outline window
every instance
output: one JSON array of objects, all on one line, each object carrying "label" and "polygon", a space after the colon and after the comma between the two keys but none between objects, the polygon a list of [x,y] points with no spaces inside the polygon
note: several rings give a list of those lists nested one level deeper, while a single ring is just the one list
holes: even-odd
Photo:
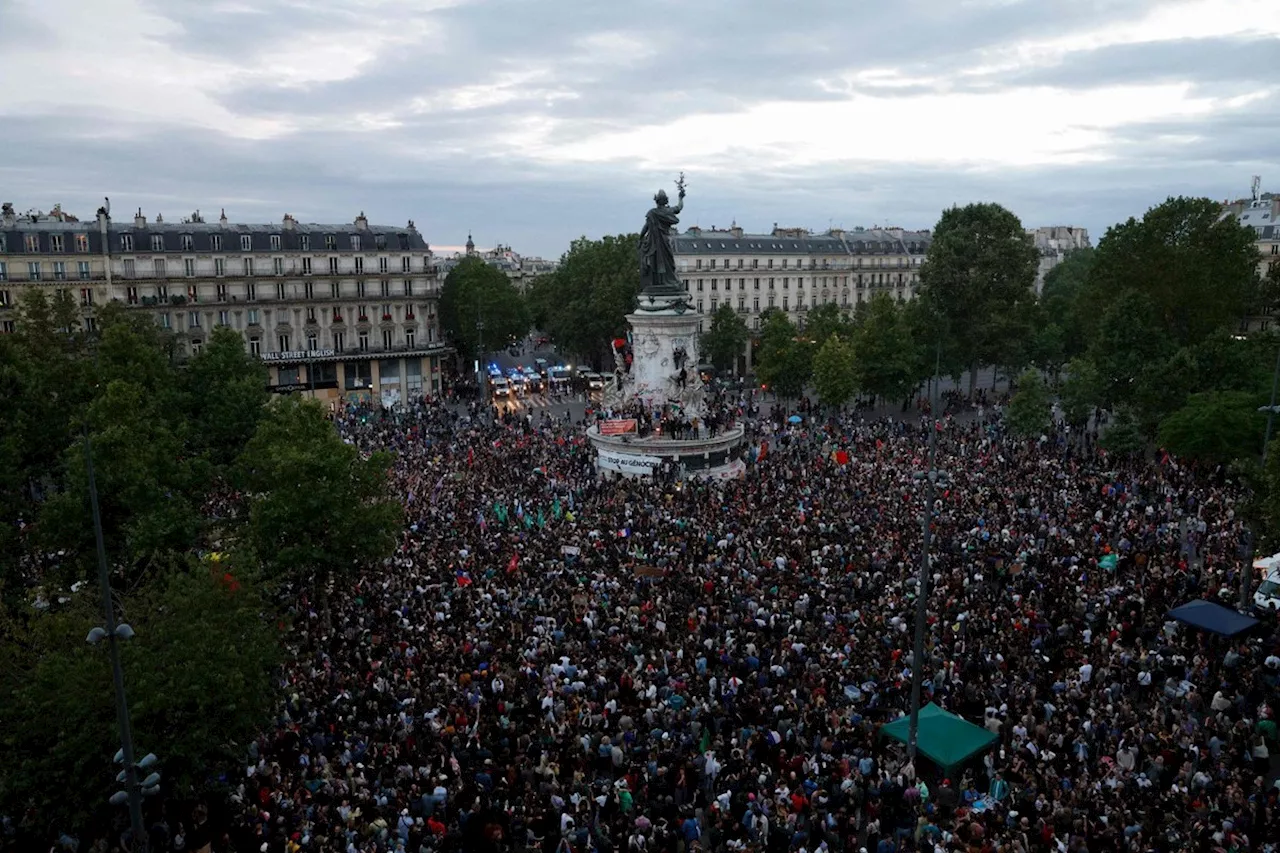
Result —
[{"label": "window", "polygon": [[406,307],[406,313],[405,317],[406,321],[413,321],[415,318],[414,306],[410,305]]},{"label": "window", "polygon": [[358,336],[358,349],[362,352],[368,351],[369,343],[369,337],[368,332],[360,332]]},{"label": "window", "polygon": [[246,312],[246,320],[249,325],[255,325],[259,324],[259,313],[258,309],[248,309]]},{"label": "window", "polygon": [[335,351],[341,352],[344,348],[345,339],[343,331],[333,331],[332,333],[333,347]]},{"label": "window", "polygon": [[309,235],[300,235],[299,242],[300,240],[300,250],[305,252],[310,250],[310,240]]},{"label": "window", "polygon": [[304,297],[309,300],[313,299],[315,298],[314,291],[314,283],[310,281],[306,281],[303,285],[304,291]]},{"label": "window", "polygon": [[150,247],[152,251],[164,251],[165,247],[164,244],[164,238],[162,234],[152,234],[150,238]]},{"label": "window", "polygon": [[97,332],[97,318],[91,316],[84,318],[84,326],[86,331],[91,332]]},{"label": "window", "polygon": [[82,233],[74,235],[75,247],[75,251],[78,253],[89,253],[89,244],[88,235]]},{"label": "window", "polygon": [[405,346],[411,349],[415,347],[415,331],[411,329],[407,329],[405,332]]},{"label": "window", "polygon": [[717,310],[718,306],[718,298],[713,296],[710,300],[710,310],[713,314]]},{"label": "window", "polygon": [[768,268],[771,269],[774,267],[774,260],[772,259],[768,259],[767,264]]},{"label": "window", "polygon": [[355,252],[361,251],[361,239],[359,235],[350,235],[350,242],[351,250]]},{"label": "window", "polygon": [[166,260],[163,258],[153,259],[153,269],[156,277],[166,277]]},{"label": "window", "polygon": [[133,237],[129,234],[123,234],[120,238],[120,250],[126,252],[133,251]]},{"label": "window", "polygon": [[367,307],[364,305],[359,305],[357,310],[357,314],[359,321],[364,322],[368,322],[368,318]]},{"label": "window", "polygon": [[42,276],[39,262],[28,262],[28,279],[32,281],[41,281]]},{"label": "window", "polygon": [[167,312],[159,315],[160,325],[165,329],[172,329],[171,315]]},{"label": "window", "polygon": [[24,238],[24,245],[26,253],[39,253],[40,251],[38,234],[27,234]]},{"label": "window", "polygon": [[249,234],[240,234],[240,243],[241,251],[252,251],[252,236]]},{"label": "window", "polygon": [[381,317],[382,316],[383,321],[392,319],[392,307],[388,302],[382,305]]},{"label": "window", "polygon": [[0,281],[7,281],[7,264],[4,262],[0,262]]},{"label": "window", "polygon": [[337,239],[335,235],[326,235],[325,240],[325,246],[326,250],[333,251],[337,249]]},{"label": "window", "polygon": [[287,334],[280,334],[278,337],[278,351],[282,353],[290,351],[290,336]]},{"label": "window", "polygon": [[256,283],[251,281],[246,283],[246,301],[256,301]]},{"label": "window", "polygon": [[155,298],[159,301],[167,301],[169,298],[167,289],[167,285],[162,284],[155,287]]},{"label": "window", "polygon": [[229,320],[229,312],[226,310],[220,310],[218,314],[218,322],[220,326],[226,326],[230,325]]},{"label": "window", "polygon": [[86,261],[78,262],[78,277],[82,280],[87,280],[91,278],[91,271],[90,262]]},{"label": "window", "polygon": [[210,236],[210,248],[214,251],[222,251],[222,235],[215,234]]},{"label": "window", "polygon": [[335,299],[340,298],[340,283],[336,281],[331,281],[330,286],[331,298]]},{"label": "window", "polygon": [[317,323],[316,310],[314,306],[308,306],[306,309],[306,323]]},{"label": "window", "polygon": [[753,312],[759,313],[760,307],[759,296],[753,297],[752,304],[752,308]]},{"label": "window", "polygon": [[194,277],[196,273],[196,263],[194,259],[187,258],[189,259],[184,259],[184,275],[189,278]]},{"label": "window", "polygon": [[7,252],[7,240],[4,234],[0,233],[0,253]]},{"label": "window", "polygon": [[789,289],[789,277],[783,277],[783,290]]},{"label": "window", "polygon": [[252,356],[260,356],[261,352],[261,340],[257,337],[250,337],[248,343],[249,351]]},{"label": "window", "polygon": [[187,300],[193,303],[198,303],[199,299],[199,292],[196,285],[192,284],[187,286]]},{"label": "window", "polygon": [[428,256],[424,256],[423,259],[422,271],[425,273],[432,273],[433,269],[431,263],[431,258]]},{"label": "window", "polygon": [[270,237],[270,247],[272,251],[277,251],[281,250],[281,236],[277,234],[272,234]]},{"label": "window", "polygon": [[191,349],[193,355],[198,355],[202,350],[203,344],[201,340],[196,339],[191,341]]},{"label": "window", "polygon": [[283,300],[287,298],[286,293],[286,288],[284,282],[279,282],[275,285],[276,299],[279,300]]},{"label": "window", "polygon": [[312,260],[309,256],[302,258],[302,275],[312,275]]},{"label": "window", "polygon": [[357,280],[357,296],[360,298],[364,298],[366,295],[366,284],[364,280]]},{"label": "window", "polygon": [[278,276],[284,275],[284,258],[273,258],[273,273]]},{"label": "window", "polygon": [[60,234],[49,234],[50,252],[62,252],[65,250],[64,237]]},{"label": "window", "polygon": [[12,320],[0,321],[0,332],[7,334],[13,334],[16,330],[16,323]]},{"label": "window", "polygon": [[314,352],[317,348],[317,335],[313,332],[308,332],[306,336],[306,350],[309,352]]},{"label": "window", "polygon": [[380,274],[387,274],[389,271],[389,259],[385,256],[379,257],[379,270]]},{"label": "window", "polygon": [[784,295],[782,301],[782,309],[784,312],[789,310],[789,297],[786,295]]},{"label": "window", "polygon": [[697,259],[696,261],[695,268],[700,270],[701,268],[702,270],[702,259]]},{"label": "window", "polygon": [[697,303],[697,312],[702,314],[703,310],[703,300],[698,298]]},{"label": "window", "polygon": [[384,350],[388,350],[392,349],[394,332],[390,329],[385,329],[382,331],[383,347]]},{"label": "window", "polygon": [[243,274],[246,276],[250,276],[254,275],[254,264],[252,258],[243,258]]},{"label": "window", "polygon": [[403,295],[407,297],[413,297],[413,291],[412,280],[406,279],[403,283]]},{"label": "window", "polygon": [[67,276],[66,271],[66,263],[58,261],[53,263],[54,271],[54,279],[59,281],[66,280]]},{"label": "window", "polygon": [[401,260],[402,260],[401,267],[402,272],[407,273],[411,272],[411,258],[408,256],[403,256]]},{"label": "window", "polygon": [[225,262],[225,258],[214,258],[215,271],[215,275],[219,277],[224,277],[226,273]]},{"label": "window", "polygon": [[180,235],[180,245],[182,251],[194,251],[194,239],[192,235],[186,234]]},{"label": "window", "polygon": [[188,328],[200,328],[200,319],[199,312],[195,311],[190,311],[188,314]]},{"label": "window", "polygon": [[216,286],[216,300],[220,302],[227,302],[228,291],[226,283],[218,283]]},{"label": "window", "polygon": [[757,259],[752,259],[752,269],[758,269],[759,267],[759,260]]},{"label": "window", "polygon": [[364,265],[363,261],[364,259],[360,257],[356,257],[354,260],[354,272],[357,274],[364,274]]},{"label": "window", "polygon": [[382,280],[380,283],[380,292],[383,297],[390,297],[390,282],[386,280]]},{"label": "window", "polygon": [[8,307],[12,304],[9,290],[0,290],[0,307]]},{"label": "window", "polygon": [[740,295],[738,299],[738,312],[746,312],[746,301],[745,297]]},{"label": "window", "polygon": [[339,259],[336,257],[329,257],[329,274],[336,275],[339,273]]}]

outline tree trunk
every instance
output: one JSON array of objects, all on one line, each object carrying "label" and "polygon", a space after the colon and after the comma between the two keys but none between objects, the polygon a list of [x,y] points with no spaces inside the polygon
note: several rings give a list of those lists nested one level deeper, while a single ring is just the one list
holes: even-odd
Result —
[{"label": "tree trunk", "polygon": [[971,362],[969,370],[968,397],[971,402],[974,398],[976,389],[976,385],[978,366],[976,362]]}]

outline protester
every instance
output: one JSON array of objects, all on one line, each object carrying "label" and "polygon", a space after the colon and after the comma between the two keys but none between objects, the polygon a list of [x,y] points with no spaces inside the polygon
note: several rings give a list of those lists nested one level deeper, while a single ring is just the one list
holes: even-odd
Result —
[{"label": "protester", "polygon": [[[334,414],[344,438],[362,449],[394,452],[394,485],[406,507],[406,528],[394,558],[332,591],[326,613],[305,597],[298,599],[281,717],[255,744],[237,785],[230,839],[236,851],[807,851],[1257,850],[1280,839],[1272,757],[1277,753],[1274,717],[1280,646],[1270,625],[1236,642],[1220,640],[1167,621],[1171,606],[1235,589],[1240,568],[1238,494],[1220,477],[1199,477],[1175,463],[1126,462],[1052,438],[1030,443],[1004,437],[996,424],[947,420],[938,427],[936,466],[950,475],[935,504],[924,680],[924,697],[998,734],[992,750],[944,773],[922,761],[916,769],[877,730],[909,709],[915,578],[918,565],[929,425],[847,416],[789,423],[786,411],[741,392],[717,401],[717,423],[746,423],[752,465],[741,482],[598,480],[582,425],[542,415],[462,416],[440,404],[420,404],[396,413],[351,407]],[[1184,542],[1183,518],[1204,522],[1204,533]]]}]

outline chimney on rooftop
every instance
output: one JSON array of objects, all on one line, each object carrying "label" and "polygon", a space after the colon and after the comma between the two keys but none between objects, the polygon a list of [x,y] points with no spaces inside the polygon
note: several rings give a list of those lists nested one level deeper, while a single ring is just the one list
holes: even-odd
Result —
[{"label": "chimney on rooftop", "polygon": [[143,228],[146,224],[146,219],[142,212],[140,206],[135,215],[135,228]]},{"label": "chimney on rooftop", "polygon": [[292,215],[288,213],[286,213],[283,218],[283,225],[286,231],[287,230],[293,231],[296,225],[296,221]]},{"label": "chimney on rooftop", "polygon": [[220,225],[224,227],[228,224],[228,220],[225,212],[225,208],[221,209],[220,221]]},{"label": "chimney on rooftop", "polygon": [[367,230],[368,226],[368,221],[363,211],[362,210],[356,218],[354,223],[357,230]]}]

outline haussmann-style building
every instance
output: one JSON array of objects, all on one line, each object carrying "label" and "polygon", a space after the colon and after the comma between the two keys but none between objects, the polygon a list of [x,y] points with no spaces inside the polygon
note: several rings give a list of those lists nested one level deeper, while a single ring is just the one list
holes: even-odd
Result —
[{"label": "haussmann-style building", "polygon": [[246,349],[267,363],[273,392],[301,391],[323,399],[375,399],[387,404],[441,392],[441,363],[448,350],[440,335],[437,307],[439,276],[432,250],[411,220],[403,227],[371,225],[362,212],[351,224],[302,223],[287,213],[279,224],[233,223],[224,212],[216,221],[206,222],[198,212],[178,222],[150,221],[140,211],[128,221],[114,221],[104,205],[93,221],[83,222],[63,211],[16,213],[10,203],[0,208],[0,333],[16,328],[16,307],[24,289],[66,290],[79,304],[85,329],[94,329],[96,308],[113,301],[154,316],[156,323],[173,333],[179,356],[197,353],[215,327],[231,327],[243,337]]}]

